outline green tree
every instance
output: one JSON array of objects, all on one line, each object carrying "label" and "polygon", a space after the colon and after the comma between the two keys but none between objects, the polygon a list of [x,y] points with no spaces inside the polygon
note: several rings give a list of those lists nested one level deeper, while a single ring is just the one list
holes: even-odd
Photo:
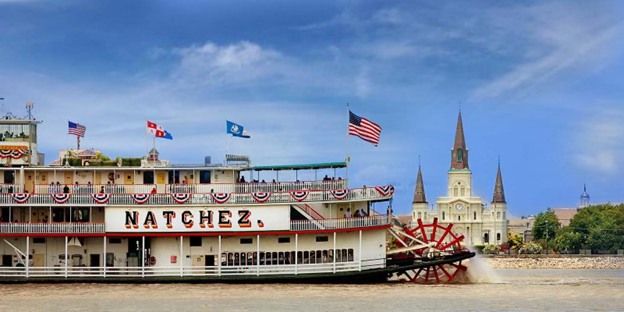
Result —
[{"label": "green tree", "polygon": [[581,209],[573,218],[569,226],[570,230],[580,235],[580,246],[583,248],[589,248],[595,251],[609,251],[614,252],[618,249],[624,249],[624,204],[616,205],[607,204],[605,205],[599,205],[591,206]]},{"label": "green tree", "polygon": [[534,239],[539,240],[554,239],[558,230],[560,229],[560,224],[556,216],[552,210],[548,210],[545,212],[539,213],[536,217],[533,226],[532,230]]},{"label": "green tree", "polygon": [[583,234],[576,232],[569,227],[563,227],[559,232],[556,237],[554,241],[554,248],[558,251],[564,253],[568,253],[577,252],[581,247],[583,243]]}]

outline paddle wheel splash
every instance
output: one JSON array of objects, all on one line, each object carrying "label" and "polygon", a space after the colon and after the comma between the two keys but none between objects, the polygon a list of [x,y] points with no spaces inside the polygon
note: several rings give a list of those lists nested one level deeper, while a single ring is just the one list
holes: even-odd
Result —
[{"label": "paddle wheel splash", "polygon": [[393,236],[387,253],[389,266],[396,266],[400,268],[393,273],[400,279],[418,283],[450,283],[464,281],[465,274],[467,267],[461,262],[475,255],[469,251],[461,244],[465,236],[452,232],[453,224],[440,224],[436,217],[431,224],[424,224],[421,219],[417,219],[417,225],[412,227],[395,222],[388,232]]}]

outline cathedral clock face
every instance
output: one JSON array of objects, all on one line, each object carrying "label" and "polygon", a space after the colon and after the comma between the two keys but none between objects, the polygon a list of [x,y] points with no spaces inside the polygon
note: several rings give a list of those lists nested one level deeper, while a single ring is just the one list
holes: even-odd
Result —
[{"label": "cathedral clock face", "polygon": [[463,210],[464,206],[462,203],[459,203],[455,204],[455,206],[456,210],[460,211]]}]

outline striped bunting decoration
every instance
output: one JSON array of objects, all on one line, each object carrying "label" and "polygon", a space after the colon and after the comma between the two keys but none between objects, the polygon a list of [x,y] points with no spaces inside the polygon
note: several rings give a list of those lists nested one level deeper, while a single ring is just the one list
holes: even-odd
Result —
[{"label": "striped bunting decoration", "polygon": [[172,193],[171,195],[176,203],[180,204],[184,204],[186,202],[191,198],[191,194],[189,193]]},{"label": "striped bunting decoration", "polygon": [[290,192],[292,198],[299,202],[300,202],[306,199],[309,194],[309,191],[301,190],[297,191],[294,191]]},{"label": "striped bunting decoration", "polygon": [[71,195],[70,193],[52,193],[50,195],[54,201],[55,202],[58,204],[62,204],[67,202],[70,199]]},{"label": "striped bunting decoration", "polygon": [[131,194],[131,196],[135,203],[139,204],[143,204],[147,202],[149,199],[151,194],[149,193],[139,193],[135,194]]},{"label": "striped bunting decoration", "polygon": [[93,193],[91,195],[95,203],[100,204],[104,204],[108,203],[110,198],[110,194],[104,193]]},{"label": "striped bunting decoration", "polygon": [[10,195],[12,195],[12,198],[15,202],[20,204],[25,203],[27,202],[31,195],[30,193],[14,193]]},{"label": "striped bunting decoration", "polygon": [[252,196],[257,203],[263,203],[267,201],[270,198],[271,194],[270,192],[254,192],[256,193],[252,193],[251,192]]},{"label": "striped bunting decoration", "polygon": [[380,195],[384,197],[392,195],[394,192],[394,187],[391,185],[387,185],[385,186],[376,186],[375,189]]},{"label": "striped bunting decoration", "polygon": [[227,202],[230,199],[231,195],[230,193],[211,193],[211,195],[214,201],[219,204],[223,204]]},{"label": "striped bunting decoration", "polygon": [[335,198],[339,200],[345,199],[347,196],[349,192],[349,190],[347,189],[336,189],[338,190],[334,190],[330,191],[334,197]]}]

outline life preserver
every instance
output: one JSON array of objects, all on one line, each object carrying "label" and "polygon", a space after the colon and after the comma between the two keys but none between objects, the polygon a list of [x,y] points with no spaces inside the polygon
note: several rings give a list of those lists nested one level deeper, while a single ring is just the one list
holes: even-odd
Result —
[{"label": "life preserver", "polygon": [[154,266],[156,263],[156,258],[155,256],[151,256],[149,259],[149,264],[150,266]]}]

